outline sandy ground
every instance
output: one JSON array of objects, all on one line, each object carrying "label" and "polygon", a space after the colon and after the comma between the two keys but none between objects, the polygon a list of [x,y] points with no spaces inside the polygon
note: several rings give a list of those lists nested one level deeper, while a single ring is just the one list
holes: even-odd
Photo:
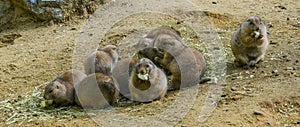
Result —
[{"label": "sandy ground", "polygon": [[[300,62],[300,4],[295,0],[278,1],[274,0],[262,1],[245,0],[238,2],[231,0],[191,0],[192,3],[207,14],[213,26],[213,30],[217,32],[222,43],[225,52],[226,66],[226,80],[222,85],[224,88],[216,108],[211,114],[206,121],[200,122],[198,119],[203,109],[203,104],[208,94],[211,83],[206,83],[197,87],[198,93],[192,107],[183,118],[175,122],[178,127],[205,126],[252,126],[300,126]],[[14,42],[2,43],[0,47],[0,55],[1,61],[0,70],[0,100],[4,100],[19,101],[14,98],[21,98],[26,96],[26,93],[46,82],[50,81],[57,75],[61,74],[62,72],[80,64],[74,63],[74,52],[77,46],[78,38],[86,33],[90,34],[84,25],[89,21],[85,20],[79,19],[65,23],[56,24],[48,23],[37,23],[33,21],[16,25],[14,24],[6,30],[0,33],[2,41],[8,38]],[[247,70],[236,68],[233,64],[234,59],[230,47],[230,43],[231,33],[238,28],[241,23],[250,15],[256,15],[261,17],[266,23],[269,35],[270,44],[264,61],[260,63],[260,67]],[[121,42],[140,39],[135,37],[142,36],[141,31],[146,32],[150,29],[161,25],[168,25],[178,29],[185,28],[185,22],[173,17],[160,14],[150,13],[138,14],[121,20],[111,28],[107,28],[100,24],[100,28],[105,28],[109,32],[103,33],[104,30],[98,30],[99,35],[104,34],[100,45],[111,43],[119,46],[123,46]],[[167,97],[161,100],[146,104],[125,106],[119,109],[120,112],[133,116],[146,117],[159,113],[176,100],[178,92],[168,93]],[[53,118],[45,120],[33,120],[10,124],[12,126],[101,126],[87,115],[83,116],[76,116],[69,118]],[[189,46],[196,43],[190,40],[197,39],[190,36],[194,34],[187,26],[187,29],[180,30],[185,38],[191,39],[184,39]],[[13,115],[9,112],[0,112],[0,126],[8,126],[7,119]],[[208,59],[210,51],[204,47],[208,41],[201,41],[199,48]],[[123,2],[124,7],[129,6],[143,6],[137,2],[129,3]],[[110,126],[121,126],[111,121]],[[209,71],[205,77],[210,77],[213,72]],[[91,35],[90,37],[99,42],[97,37]],[[198,13],[190,13],[191,18]],[[94,48],[89,46],[87,52]],[[97,18],[96,14],[89,19]],[[13,35],[10,37],[5,37],[2,35]],[[209,65],[209,70],[213,70],[212,66]],[[213,63],[210,58],[208,64]],[[109,22],[109,20],[103,20],[103,22]],[[155,124],[149,123],[150,126]]]}]

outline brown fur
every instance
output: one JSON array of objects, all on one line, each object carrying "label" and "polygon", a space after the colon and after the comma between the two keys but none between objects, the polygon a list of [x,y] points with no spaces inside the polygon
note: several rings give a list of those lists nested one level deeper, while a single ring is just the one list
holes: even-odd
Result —
[{"label": "brown fur", "polygon": [[125,59],[118,61],[113,69],[112,74],[113,77],[115,78],[119,85],[120,91],[120,92],[124,97],[129,98],[130,98],[129,84],[129,80],[132,70],[134,66],[137,62],[137,59],[135,58],[129,58]]},{"label": "brown fur", "polygon": [[[139,49],[139,55],[141,55],[141,57],[145,57],[148,58],[153,61],[154,59],[154,58],[158,56],[163,57],[164,54],[162,49],[165,49],[163,48],[157,47],[157,44],[155,47],[155,43],[156,43],[158,38],[162,38],[159,36],[163,35],[178,41],[178,42],[182,42],[180,33],[174,29],[169,27],[159,27],[151,31],[141,39],[139,41],[135,46],[135,48]],[[159,46],[161,46],[160,43]]]},{"label": "brown fur", "polygon": [[[198,82],[205,73],[206,69],[206,62],[202,54],[195,49],[191,48],[187,48],[181,52],[181,54],[174,58],[169,62],[167,64],[163,65],[164,70],[168,71],[172,77],[171,79],[171,83],[168,84],[169,88],[169,90],[176,90],[181,88],[179,87],[184,87],[192,85]],[[163,63],[165,61],[164,60],[157,57],[156,59],[159,63]],[[180,79],[186,79],[187,77],[190,81],[184,80],[183,81]],[[182,85],[180,84],[185,83]],[[180,64],[181,66],[178,65]],[[185,75],[180,75],[183,74]]]},{"label": "brown fur", "polygon": [[[246,68],[254,66],[260,61],[264,58],[269,42],[267,36],[267,32],[266,27],[264,23],[259,17],[255,16],[251,16],[243,22],[238,30],[233,33],[231,41],[231,47],[234,57],[235,55],[237,65],[239,66],[243,66]],[[255,32],[259,33],[259,36],[255,34]]]},{"label": "brown fur", "polygon": [[98,51],[96,51],[88,55],[87,58],[84,63],[84,66],[86,74],[98,73],[111,74],[111,71],[114,66],[114,65],[118,60],[118,54],[116,50],[117,50],[117,47],[113,45],[108,45]]},{"label": "brown fur", "polygon": [[94,73],[90,75],[89,75],[84,79],[82,81],[75,85],[76,94],[75,99],[76,103],[84,108],[100,109],[116,105],[117,99],[119,95],[119,91],[117,83],[115,82],[113,78],[105,74],[99,73]]},{"label": "brown fur", "polygon": [[[158,28],[148,33],[143,39],[141,39],[137,45],[139,47],[148,47],[138,52],[143,57],[148,58],[152,60],[159,66],[163,68],[168,76],[171,75],[171,81],[168,85],[170,90],[175,89],[179,89],[181,86],[184,87],[196,84],[204,74],[206,69],[206,63],[204,58],[201,53],[194,49],[188,47],[182,42],[181,37],[179,32],[172,29],[164,29]],[[190,81],[185,79],[181,80],[183,78],[190,78]],[[179,64],[177,60],[182,63]],[[186,75],[181,75],[182,73]],[[182,85],[180,84],[185,83]],[[179,69],[182,68],[182,70]]]},{"label": "brown fur", "polygon": [[57,105],[69,105],[74,103],[74,92],[75,94],[74,88],[74,84],[78,83],[80,81],[87,76],[83,72],[76,70],[68,70],[61,75],[57,77],[45,87],[44,96],[45,99],[49,100],[53,100],[54,104]]},{"label": "brown fur", "polygon": [[165,66],[171,62],[174,58],[183,52],[183,50],[187,48],[188,47],[184,45],[182,41],[177,39],[173,36],[171,36],[166,34],[162,34],[158,36],[154,44],[154,47],[159,49],[163,50],[163,58],[161,62],[160,61],[161,66]]},{"label": "brown fur", "polygon": [[[130,93],[131,95],[131,99],[135,101],[145,102],[149,102],[154,100],[157,99],[163,98],[165,96],[167,89],[167,78],[163,71],[161,69],[157,68],[155,64],[149,59],[145,58],[141,58],[138,62],[134,67],[130,77],[129,86]],[[138,77],[139,72],[141,74],[148,74],[149,76],[148,80],[143,80]]]},{"label": "brown fur", "polygon": [[181,37],[180,33],[176,30],[172,28],[168,27],[159,27],[155,29],[146,34],[143,38],[139,40],[139,41],[136,45],[136,46],[134,47],[139,48],[153,47],[154,45],[155,40],[158,36],[162,34],[166,34],[172,36],[176,39],[180,41],[181,41]]},{"label": "brown fur", "polygon": [[207,68],[206,65],[206,61],[204,57],[200,52],[193,48],[190,48],[192,51],[196,61],[197,67],[200,73],[200,77],[199,77],[200,79],[203,75],[204,76],[205,73]]}]

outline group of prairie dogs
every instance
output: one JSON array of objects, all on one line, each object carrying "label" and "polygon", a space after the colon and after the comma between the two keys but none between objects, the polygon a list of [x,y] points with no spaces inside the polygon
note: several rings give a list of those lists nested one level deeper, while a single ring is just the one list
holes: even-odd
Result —
[{"label": "group of prairie dogs", "polygon": [[[128,98],[134,101],[143,102],[149,102],[154,100],[163,98],[166,94],[168,90],[175,90],[197,84],[205,73],[206,69],[206,62],[202,54],[198,51],[185,45],[181,39],[180,33],[174,29],[169,27],[160,27],[151,31],[142,38],[134,47],[140,51],[132,58],[120,59],[118,54],[117,47],[113,45],[107,45],[101,49],[88,55],[84,63],[85,74],[78,70],[70,70],[57,77],[45,87],[45,91],[44,98],[48,100],[53,100],[55,105],[65,105],[76,104],[85,108],[92,108],[96,109],[114,106],[120,96]],[[268,43],[266,28],[262,20],[256,16],[251,16],[243,22],[238,30],[233,33],[231,41],[232,52],[236,59],[236,65],[246,68],[254,66],[263,59],[269,42]]]}]

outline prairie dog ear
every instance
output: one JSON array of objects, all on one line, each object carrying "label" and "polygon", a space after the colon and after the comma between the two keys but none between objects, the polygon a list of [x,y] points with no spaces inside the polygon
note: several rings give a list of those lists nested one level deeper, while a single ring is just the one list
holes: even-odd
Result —
[{"label": "prairie dog ear", "polygon": [[152,47],[152,45],[154,41],[154,39],[152,38],[143,38],[139,40],[138,43],[137,43],[132,47],[136,48],[141,49],[149,47]]},{"label": "prairie dog ear", "polygon": [[119,49],[115,46],[112,46],[112,50],[114,50]]},{"label": "prairie dog ear", "polygon": [[247,18],[246,21],[249,22],[252,20],[249,18]]},{"label": "prairie dog ear", "polygon": [[116,50],[117,48],[117,46],[113,45],[107,45],[103,47],[103,50]]}]

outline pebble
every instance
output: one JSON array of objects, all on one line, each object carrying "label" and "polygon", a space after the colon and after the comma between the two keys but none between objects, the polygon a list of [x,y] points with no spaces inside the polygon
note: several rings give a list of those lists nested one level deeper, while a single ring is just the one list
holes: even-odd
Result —
[{"label": "pebble", "polygon": [[244,72],[247,74],[250,74],[249,70],[248,70]]},{"label": "pebble", "polygon": [[270,41],[270,44],[277,44],[277,42]]},{"label": "pebble", "polygon": [[240,100],[244,97],[241,95],[234,95],[236,96],[232,96],[231,99],[231,100],[238,101],[236,100]]},{"label": "pebble", "polygon": [[278,73],[278,70],[272,70],[272,73]]},{"label": "pebble", "polygon": [[286,67],[286,70],[293,70],[293,67]]},{"label": "pebble", "polygon": [[272,28],[274,25],[270,22],[268,25],[269,28]]},{"label": "pebble", "polygon": [[262,112],[257,110],[253,110],[253,114],[256,115],[263,115],[263,113]]},{"label": "pebble", "polygon": [[238,89],[235,87],[231,87],[231,91],[236,91]]},{"label": "pebble", "polygon": [[250,78],[254,78],[254,75],[250,75]]},{"label": "pebble", "polygon": [[288,124],[284,124],[284,127],[290,127],[292,126]]}]

